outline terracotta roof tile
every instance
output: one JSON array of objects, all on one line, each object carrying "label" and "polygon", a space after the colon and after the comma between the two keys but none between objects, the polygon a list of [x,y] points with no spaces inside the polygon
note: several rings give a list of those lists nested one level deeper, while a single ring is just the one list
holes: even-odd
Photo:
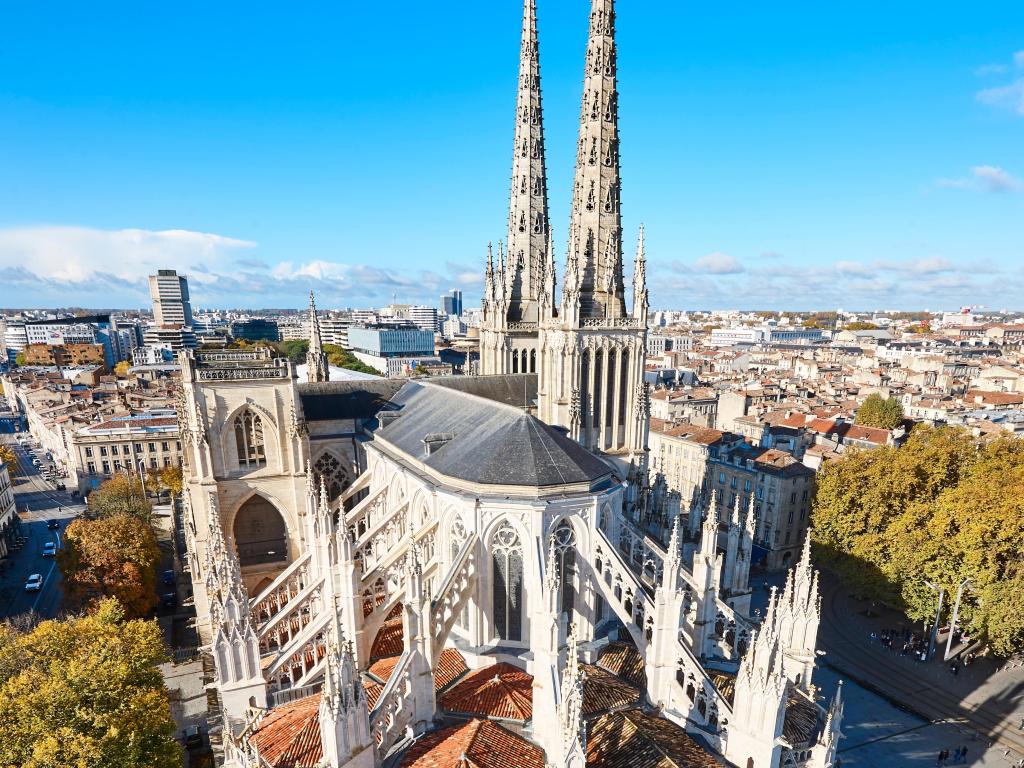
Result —
[{"label": "terracotta roof tile", "polygon": [[464,657],[456,648],[445,648],[441,653],[438,659],[435,671],[435,691],[442,691],[464,675],[469,670]]},{"label": "terracotta roof tile", "polygon": [[680,727],[664,719],[645,713],[637,708],[606,714],[594,721],[588,729],[587,748],[587,768],[716,768],[724,764],[703,749]]},{"label": "terracotta roof tile", "polygon": [[274,768],[316,768],[323,756],[318,714],[321,694],[315,694],[277,707],[270,711],[250,737],[250,742],[258,751],[261,758]]},{"label": "terracotta roof tile", "polygon": [[545,768],[544,751],[520,736],[490,721],[475,719],[463,725],[444,729],[427,734],[410,747],[399,763],[399,768]]},{"label": "terracotta roof tile", "polygon": [[370,679],[364,679],[362,682],[366,695],[368,709],[372,712],[383,690],[384,686]]},{"label": "terracotta roof tile", "polygon": [[644,659],[633,645],[622,642],[610,643],[601,655],[598,661],[598,665],[642,690],[646,688],[647,683],[645,669]]},{"label": "terracotta roof tile", "polygon": [[387,620],[379,631],[371,648],[371,658],[376,659],[400,655],[404,649],[404,632],[402,618]]},{"label": "terracotta roof tile", "polygon": [[584,675],[582,712],[585,717],[629,706],[635,706],[640,700],[640,690],[603,668],[595,665],[581,665]]},{"label": "terracotta roof tile", "polygon": [[517,667],[502,662],[473,672],[441,697],[441,704],[449,712],[470,714],[525,722],[532,717],[532,695],[533,677]]},{"label": "terracotta roof tile", "polygon": [[819,716],[819,709],[815,704],[796,691],[791,690],[786,705],[786,710],[783,728],[783,737],[792,745],[810,743],[816,734]]}]

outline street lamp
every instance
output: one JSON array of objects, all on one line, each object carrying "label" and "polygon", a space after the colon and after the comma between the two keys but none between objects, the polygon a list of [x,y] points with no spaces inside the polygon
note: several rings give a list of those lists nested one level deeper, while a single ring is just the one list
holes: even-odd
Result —
[{"label": "street lamp", "polygon": [[139,471],[140,481],[142,487],[144,499],[146,497],[145,474],[145,465],[144,460],[137,460],[137,466]]},{"label": "street lamp", "polygon": [[930,635],[928,648],[926,657],[926,661],[933,657],[937,636],[939,622],[944,600],[944,596],[945,592],[943,588],[929,582],[925,581],[926,586],[938,593],[938,603],[935,618]]}]

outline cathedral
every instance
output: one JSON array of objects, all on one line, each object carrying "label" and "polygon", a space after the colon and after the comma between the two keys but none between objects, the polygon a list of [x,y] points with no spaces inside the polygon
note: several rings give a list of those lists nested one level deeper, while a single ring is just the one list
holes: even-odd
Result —
[{"label": "cathedral", "polygon": [[[648,306],[643,231],[639,233],[629,307],[623,272],[614,0],[592,0],[567,258],[559,295],[548,211],[536,0],[525,0],[507,241],[487,254],[480,375],[412,380],[331,380],[312,295],[310,303],[310,348],[303,382],[292,364],[266,350],[181,353],[183,388],[178,406],[187,467],[184,493],[187,555],[199,631],[213,665],[211,692],[220,710],[215,734],[227,765],[237,768],[583,768],[723,766],[827,768],[835,764],[844,704],[838,694],[826,707],[812,682],[820,604],[809,542],[782,590],[772,592],[766,610],[751,612],[750,562],[757,523],[755,505],[723,511],[713,498],[686,510],[647,465],[648,396],[643,377]],[[701,535],[684,545],[687,526]]]}]

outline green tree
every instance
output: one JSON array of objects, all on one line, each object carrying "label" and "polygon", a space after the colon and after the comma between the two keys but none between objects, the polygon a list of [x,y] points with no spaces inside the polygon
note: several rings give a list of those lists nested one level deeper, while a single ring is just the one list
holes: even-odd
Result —
[{"label": "green tree", "polygon": [[876,393],[868,396],[862,405],[856,410],[855,423],[865,426],[891,430],[901,425],[905,416],[902,406],[896,398],[884,398]]},{"label": "green tree", "polygon": [[15,357],[15,364],[18,366],[25,366],[27,362],[26,357],[24,353],[18,352]]},{"label": "green tree", "polygon": [[144,492],[142,482],[134,475],[116,475],[90,494],[88,499],[89,509],[94,516],[104,516],[118,514],[128,514],[147,522],[151,519],[152,507]]},{"label": "green tree", "polygon": [[175,730],[168,695],[156,665],[167,660],[161,633],[155,622],[128,620],[116,600],[103,601],[93,615],[61,621],[45,621],[29,632],[20,632],[8,625],[0,629],[0,765],[27,768],[182,768],[184,755],[172,736]]},{"label": "green tree", "polygon": [[309,341],[304,339],[293,339],[277,343],[275,346],[279,353],[286,357],[294,364],[301,364],[305,362],[308,353],[309,345]]},{"label": "green tree", "polygon": [[847,324],[844,326],[844,330],[849,330],[853,331],[862,330],[878,330],[878,325],[868,322],[856,321]]},{"label": "green tree", "polygon": [[917,427],[902,448],[885,447],[867,451],[850,451],[842,460],[827,464],[819,475],[813,514],[816,541],[821,558],[853,589],[906,611],[913,619],[926,620],[935,612],[935,597],[924,581],[936,583],[953,595],[962,579],[971,579],[961,613],[963,623],[984,634],[997,654],[1011,654],[1024,640],[1024,568],[1020,562],[1024,546],[1024,442],[1007,437],[979,447],[969,433],[961,429]]},{"label": "green tree", "polygon": [[380,372],[357,359],[352,353],[338,346],[330,344],[324,344],[323,347],[328,356],[328,361],[330,365],[337,367],[375,375],[379,375]]},{"label": "green tree", "polygon": [[62,573],[66,598],[72,605],[86,607],[108,597],[115,597],[130,616],[143,617],[156,605],[156,568],[160,558],[160,552],[152,527],[127,513],[118,513],[93,520],[81,519],[73,521],[66,529],[64,547],[58,554],[57,561]]}]

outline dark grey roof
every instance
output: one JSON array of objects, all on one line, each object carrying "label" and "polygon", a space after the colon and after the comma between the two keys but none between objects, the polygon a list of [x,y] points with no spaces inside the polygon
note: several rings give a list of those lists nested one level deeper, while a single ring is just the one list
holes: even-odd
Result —
[{"label": "dark grey roof", "polygon": [[538,391],[538,374],[509,374],[507,375],[475,376],[453,376],[432,378],[431,383],[482,397],[486,399],[520,408],[532,408],[536,406]]},{"label": "dark grey roof", "polygon": [[311,422],[341,419],[373,418],[401,388],[405,382],[401,380],[379,379],[381,380],[354,380],[318,383],[299,383],[298,388],[306,420]]},{"label": "dark grey roof", "polygon": [[[547,488],[564,484],[594,483],[609,476],[611,471],[607,464],[556,430],[518,409],[449,387],[432,383],[408,382],[391,401],[402,414],[377,431],[376,436],[446,476],[477,483]],[[427,456],[427,437],[433,451]]]}]

